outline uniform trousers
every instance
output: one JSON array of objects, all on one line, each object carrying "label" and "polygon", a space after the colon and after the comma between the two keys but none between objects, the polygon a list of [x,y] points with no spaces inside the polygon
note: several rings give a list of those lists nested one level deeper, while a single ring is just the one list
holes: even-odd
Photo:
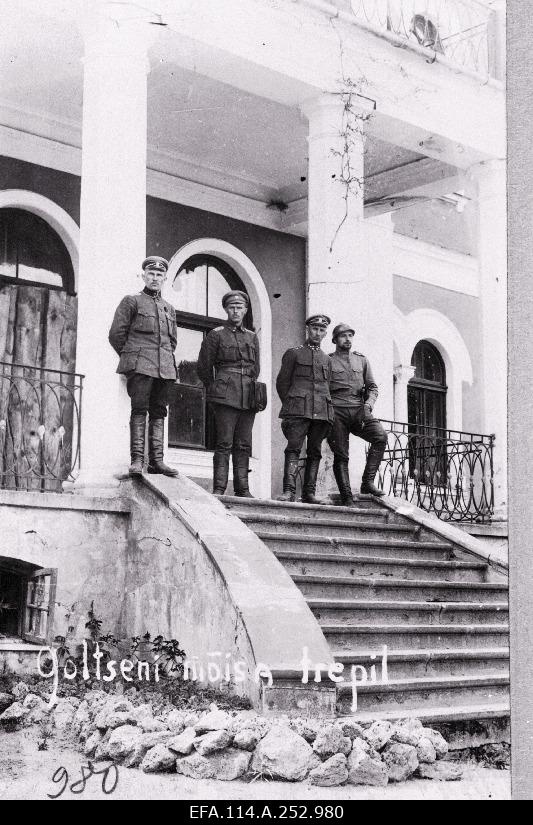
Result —
[{"label": "uniform trousers", "polygon": [[214,414],[216,434],[215,443],[215,453],[230,455],[233,450],[239,450],[250,455],[252,451],[252,432],[256,411],[247,409],[243,410],[221,404],[211,403],[212,409]]},{"label": "uniform trousers", "polygon": [[387,442],[387,436],[379,420],[374,418],[368,408],[360,406],[354,408],[340,407],[334,407],[335,417],[332,429],[328,439],[328,443],[334,455],[336,462],[347,463],[349,459],[349,435],[353,434],[363,439],[379,450],[384,450]]},{"label": "uniform trousers", "polygon": [[131,415],[135,415],[148,413],[151,420],[161,419],[167,417],[167,411],[170,387],[175,383],[172,379],[162,379],[138,373],[133,373],[127,376],[127,389],[131,402]]},{"label": "uniform trousers", "polygon": [[320,460],[321,456],[321,446],[322,442],[327,436],[331,428],[331,424],[327,421],[296,417],[290,417],[282,419],[281,426],[282,430],[288,442],[284,454],[295,453],[299,455],[305,439],[307,438],[307,458]]}]

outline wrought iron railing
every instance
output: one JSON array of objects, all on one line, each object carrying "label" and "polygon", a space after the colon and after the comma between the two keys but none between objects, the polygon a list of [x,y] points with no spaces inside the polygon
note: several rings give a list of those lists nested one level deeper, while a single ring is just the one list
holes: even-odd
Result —
[{"label": "wrought iron railing", "polygon": [[459,67],[487,77],[491,75],[490,33],[491,9],[478,0],[331,0],[340,9],[353,15],[354,21],[405,41],[427,48],[429,54],[440,53]]},{"label": "wrought iron railing", "polygon": [[29,366],[0,362],[0,488],[47,491],[61,491],[62,481],[74,479],[79,468],[80,450],[81,407],[83,376],[75,373]]},{"label": "wrought iron railing", "polygon": [[389,421],[381,421],[388,434],[387,448],[379,470],[377,484],[386,494],[403,498],[421,508],[434,513],[443,520],[466,522],[488,522],[494,513],[493,464],[494,436],[462,432]]}]

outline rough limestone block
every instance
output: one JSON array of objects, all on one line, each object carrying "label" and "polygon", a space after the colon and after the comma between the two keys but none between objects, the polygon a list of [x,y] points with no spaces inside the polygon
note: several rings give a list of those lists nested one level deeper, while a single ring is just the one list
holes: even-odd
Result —
[{"label": "rough limestone block", "polygon": [[88,736],[88,737],[85,743],[84,752],[86,756],[90,757],[94,756],[95,753],[98,746],[101,742],[103,738],[103,734],[98,729]]},{"label": "rough limestone block", "polygon": [[247,773],[252,757],[250,753],[232,748],[206,756],[196,753],[176,761],[176,772],[198,779],[213,778],[224,781],[229,781],[237,779]]},{"label": "rough limestone block", "polygon": [[138,726],[130,725],[125,725],[113,730],[107,744],[107,752],[109,757],[115,760],[120,760],[129,755],[140,741],[142,733]]},{"label": "rough limestone block", "polygon": [[252,770],[257,773],[268,777],[283,779],[290,781],[299,781],[305,778],[310,768],[310,761],[314,751],[305,740],[287,726],[280,725],[272,728],[261,741],[255,750],[252,761]]},{"label": "rough limestone block", "polygon": [[311,784],[327,787],[340,785],[346,782],[348,778],[347,760],[345,754],[337,753],[315,768],[310,773],[310,778]]},{"label": "rough limestone block", "polygon": [[348,771],[348,783],[356,785],[360,785],[383,786],[387,785],[389,779],[387,766],[379,759],[373,759],[361,749],[354,749],[350,754],[347,761]]},{"label": "rough limestone block", "polygon": [[410,777],[418,767],[417,751],[413,746],[394,742],[389,742],[384,749],[381,755],[383,761],[387,766],[390,780],[398,782],[404,781]]},{"label": "rough limestone block", "polygon": [[349,737],[352,741],[357,738],[364,739],[364,732],[362,727],[358,724],[350,720],[349,720],[335,724],[342,730],[343,735]]},{"label": "rough limestone block", "polygon": [[28,708],[23,707],[22,702],[16,701],[7,708],[0,716],[0,725],[12,728],[17,727],[23,723],[26,717],[30,712]]},{"label": "rough limestone block", "polygon": [[142,771],[146,773],[174,772],[176,759],[175,754],[168,749],[164,744],[158,744],[147,752],[142,761],[140,766]]},{"label": "rough limestone block", "polygon": [[339,753],[348,755],[352,748],[352,742],[350,738],[345,736],[337,725],[326,725],[317,735],[313,745],[313,749],[321,758],[328,758],[333,755]]},{"label": "rough limestone block", "polygon": [[374,722],[364,733],[365,738],[374,749],[378,751],[381,751],[393,735],[394,727],[390,722],[381,719],[380,721]]},{"label": "rough limestone block", "polygon": [[391,737],[392,741],[417,747],[418,744],[423,735],[423,726],[419,719],[406,719],[400,721],[394,725],[394,731]]},{"label": "rough limestone block", "polygon": [[260,740],[260,735],[256,730],[250,729],[243,729],[234,736],[233,745],[237,748],[246,751],[253,751]]},{"label": "rough limestone block", "polygon": [[223,750],[231,744],[233,736],[226,731],[228,730],[220,729],[211,731],[201,736],[194,741],[194,747],[201,755],[206,756],[217,751]]},{"label": "rough limestone block", "polygon": [[431,741],[435,749],[437,758],[442,758],[447,755],[449,748],[448,744],[441,734],[436,730],[429,728],[423,728],[423,735]]},{"label": "rough limestone block", "polygon": [[430,739],[426,737],[421,737],[416,748],[419,763],[431,764],[436,761],[436,751]]},{"label": "rough limestone block", "polygon": [[224,711],[216,709],[209,712],[198,720],[194,726],[197,734],[201,734],[213,731],[228,730],[233,722],[232,717]]},{"label": "rough limestone block", "polygon": [[186,755],[190,754],[193,749],[193,744],[196,738],[196,732],[193,727],[187,727],[183,732],[172,738],[166,743],[168,748],[174,752],[174,753]]}]

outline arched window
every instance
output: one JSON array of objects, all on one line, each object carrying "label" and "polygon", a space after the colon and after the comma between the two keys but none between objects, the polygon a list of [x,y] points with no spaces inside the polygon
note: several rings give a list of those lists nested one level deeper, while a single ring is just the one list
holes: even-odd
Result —
[{"label": "arched window", "polygon": [[0,212],[0,282],[29,286],[45,286],[51,289],[64,290],[70,294],[74,294],[74,273],[71,258],[63,241],[44,219],[30,212],[16,208],[2,208]]},{"label": "arched window", "polygon": [[[176,360],[178,372],[178,383],[173,387],[169,411],[168,446],[207,449],[214,449],[214,430],[212,417],[205,400],[205,389],[196,372],[197,359],[202,342],[209,331],[223,324],[227,319],[221,303],[222,296],[231,289],[238,289],[246,293],[243,283],[233,269],[224,261],[209,255],[194,255],[184,263],[174,278],[168,298],[175,305],[178,327],[178,343],[176,351]],[[251,306],[244,320],[244,325],[249,329],[253,329],[253,320]]]},{"label": "arched window", "polygon": [[422,340],[415,346],[410,364],[415,367],[415,375],[408,383],[408,418],[410,438],[410,463],[411,475],[416,470],[422,482],[431,480],[433,484],[444,482],[446,462],[445,445],[446,439],[444,431],[446,427],[446,375],[444,362],[436,347],[426,340]]}]

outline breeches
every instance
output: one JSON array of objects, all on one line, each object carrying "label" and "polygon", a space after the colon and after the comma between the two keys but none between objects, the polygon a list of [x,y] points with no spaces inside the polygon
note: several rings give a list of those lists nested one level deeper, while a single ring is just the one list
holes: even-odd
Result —
[{"label": "breeches", "polygon": [[252,449],[252,433],[255,416],[255,410],[243,410],[220,404],[212,404],[215,421],[216,439],[215,452],[228,455],[234,450],[239,450],[251,455]]},{"label": "breeches", "polygon": [[167,411],[169,392],[171,386],[174,382],[173,380],[157,378],[138,373],[134,373],[127,378],[127,390],[131,400],[131,411],[132,415],[143,414],[149,413],[149,417],[153,420],[167,417]]},{"label": "breeches", "polygon": [[330,447],[334,455],[334,462],[339,463],[347,463],[349,459],[349,438],[350,434],[356,435],[380,450],[385,449],[387,438],[386,434],[380,422],[365,408],[346,408],[336,407],[334,423],[328,441]]},{"label": "breeches", "polygon": [[282,430],[288,442],[284,454],[295,453],[299,455],[305,439],[307,438],[307,458],[321,460],[321,445],[323,440],[329,433],[331,426],[328,421],[315,421],[305,418],[291,417],[282,420],[281,425]]}]

